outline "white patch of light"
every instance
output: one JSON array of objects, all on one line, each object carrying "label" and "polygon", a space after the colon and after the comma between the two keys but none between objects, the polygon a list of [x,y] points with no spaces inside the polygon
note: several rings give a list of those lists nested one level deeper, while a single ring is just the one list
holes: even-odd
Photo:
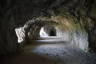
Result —
[{"label": "white patch of light", "polygon": [[42,27],[39,34],[40,34],[40,37],[49,37],[47,33],[45,32],[43,27]]},{"label": "white patch of light", "polygon": [[56,28],[57,32],[57,36],[61,37],[61,41],[62,40],[69,42],[70,42],[71,45],[79,48],[87,52],[88,50],[88,44],[89,46],[88,41],[88,34],[84,31],[76,30],[78,31],[65,31],[61,29],[60,30],[57,26]]},{"label": "white patch of light", "polygon": [[87,52],[88,50],[88,34],[86,32],[82,32],[80,30],[77,34],[76,32],[72,34],[72,38],[71,43],[75,45],[83,50]]},{"label": "white patch of light", "polygon": [[20,43],[24,41],[25,33],[25,32],[23,27],[18,27],[20,28],[16,28],[15,31],[18,38],[18,43]]}]

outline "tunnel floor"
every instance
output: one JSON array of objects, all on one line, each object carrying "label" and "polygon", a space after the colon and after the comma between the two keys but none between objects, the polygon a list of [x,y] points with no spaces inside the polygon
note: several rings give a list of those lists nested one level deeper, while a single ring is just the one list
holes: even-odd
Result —
[{"label": "tunnel floor", "polygon": [[47,39],[36,40],[32,41],[32,43],[27,44],[23,49],[19,50],[20,52],[12,56],[4,57],[6,58],[1,59],[1,63],[0,64],[96,64],[96,63],[91,63],[95,61],[92,56],[77,48],[71,47],[70,45],[66,45],[69,43],[62,40],[58,39],[60,38],[56,38],[50,39],[52,38],[45,38]]}]

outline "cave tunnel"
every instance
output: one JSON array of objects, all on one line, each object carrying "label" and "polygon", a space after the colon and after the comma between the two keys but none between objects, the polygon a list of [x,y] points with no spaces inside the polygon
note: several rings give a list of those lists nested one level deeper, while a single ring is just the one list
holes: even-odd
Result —
[{"label": "cave tunnel", "polygon": [[41,28],[40,33],[40,37],[46,37],[51,36],[49,37],[54,36],[55,38],[56,34],[56,30],[55,26],[45,26]]},{"label": "cave tunnel", "polygon": [[96,0],[0,0],[0,64],[96,64]]}]

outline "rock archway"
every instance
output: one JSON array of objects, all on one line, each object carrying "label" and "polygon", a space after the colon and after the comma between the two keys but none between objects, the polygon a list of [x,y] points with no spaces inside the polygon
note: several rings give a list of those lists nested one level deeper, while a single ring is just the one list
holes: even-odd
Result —
[{"label": "rock archway", "polygon": [[[39,34],[40,30],[43,26],[50,25],[57,25],[59,23],[55,23],[57,22],[50,20],[38,19],[35,19],[31,20],[26,23],[25,24],[23,27],[20,27],[15,29],[18,39],[19,40],[21,39],[22,41],[20,42],[28,41],[34,39],[32,40],[37,39],[41,36]],[[19,41],[18,41],[18,42],[19,42]]]}]

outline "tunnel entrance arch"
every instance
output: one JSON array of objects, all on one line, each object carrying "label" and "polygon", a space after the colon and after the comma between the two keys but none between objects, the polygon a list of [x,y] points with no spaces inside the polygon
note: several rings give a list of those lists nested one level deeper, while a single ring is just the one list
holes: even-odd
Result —
[{"label": "tunnel entrance arch", "polygon": [[[46,20],[42,19],[38,18],[40,19],[36,18],[31,20],[30,20],[25,23],[23,27],[19,27],[15,29],[16,34],[18,38],[18,43],[27,42],[27,41],[39,39],[41,35],[39,33],[41,32],[42,33],[46,33],[46,35],[51,36],[56,36],[56,29],[52,26],[58,25],[58,23],[54,21],[50,20]],[[43,29],[42,27],[44,27],[44,31],[42,32]],[[46,29],[45,27],[46,25]],[[49,27],[50,27],[50,28],[49,29]],[[20,40],[20,41],[19,42],[19,40]]]},{"label": "tunnel entrance arch", "polygon": [[52,25],[49,26],[48,25],[41,27],[41,28],[39,33],[40,37],[49,37],[54,36],[55,38],[56,34],[56,30],[55,26],[50,26]]},{"label": "tunnel entrance arch", "polygon": [[49,34],[51,36],[56,36],[56,31],[51,30]]}]

